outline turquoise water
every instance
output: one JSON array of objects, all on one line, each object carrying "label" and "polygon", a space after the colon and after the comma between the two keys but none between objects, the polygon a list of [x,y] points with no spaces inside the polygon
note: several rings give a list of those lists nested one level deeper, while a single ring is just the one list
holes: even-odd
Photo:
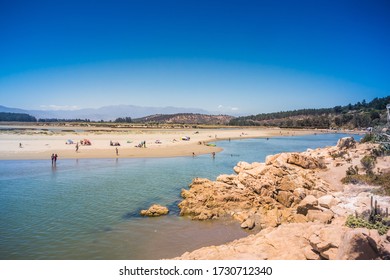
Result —
[{"label": "turquoise water", "polygon": [[[246,139],[231,141],[221,141],[216,144],[225,150],[217,155],[215,159],[208,155],[193,157],[133,159],[94,159],[60,160],[54,169],[47,160],[0,161],[0,259],[149,259],[170,258],[206,245],[219,244],[247,235],[237,224],[227,221],[217,221],[197,222],[178,216],[178,205],[181,188],[187,188],[194,177],[204,177],[214,180],[219,174],[230,173],[238,161],[264,161],[266,155],[287,151],[303,151],[309,148],[323,147],[335,144],[342,134],[328,134],[293,137],[285,137],[265,139]],[[143,218],[138,215],[140,209],[145,209],[154,203],[170,206],[169,216],[156,218]]]}]

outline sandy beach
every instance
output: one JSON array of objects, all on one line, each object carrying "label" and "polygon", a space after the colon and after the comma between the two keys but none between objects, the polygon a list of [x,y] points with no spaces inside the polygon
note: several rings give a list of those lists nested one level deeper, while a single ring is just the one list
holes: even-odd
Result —
[{"label": "sandy beach", "polygon": [[[49,159],[52,153],[58,153],[59,159],[80,158],[131,158],[188,156],[212,153],[222,151],[218,146],[210,146],[206,145],[219,140],[282,136],[302,135],[328,132],[317,130],[301,130],[270,128],[214,128],[208,129],[172,128],[166,129],[140,128],[125,128],[117,129],[113,128],[81,127],[36,126],[32,125],[28,126],[2,125],[0,129],[0,159],[4,160],[25,159]],[[92,145],[81,145],[81,140],[88,139]],[[121,146],[110,146],[110,140],[114,143],[118,142]],[[147,147],[135,147],[144,141]],[[74,144],[67,144],[67,140],[72,140]],[[76,153],[77,141],[80,147]],[[187,136],[190,140],[181,140]],[[118,148],[118,155],[115,153]]]}]

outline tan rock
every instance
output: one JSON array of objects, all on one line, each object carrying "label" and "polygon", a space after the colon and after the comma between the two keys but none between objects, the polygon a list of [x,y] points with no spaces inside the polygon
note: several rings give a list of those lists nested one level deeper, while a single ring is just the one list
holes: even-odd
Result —
[{"label": "tan rock", "polygon": [[276,159],[280,156],[280,154],[277,154],[273,155],[268,155],[265,160],[265,164],[268,165],[269,165],[273,164]]},{"label": "tan rock", "polygon": [[306,216],[301,214],[294,214],[293,217],[294,222],[299,223],[304,223],[308,222],[308,220]]},{"label": "tan rock", "polygon": [[370,236],[370,233],[368,229],[358,228],[347,231],[343,236],[342,239],[337,256],[338,259],[345,260],[369,260],[380,259],[378,244],[379,243],[378,236]]},{"label": "tan rock", "polygon": [[276,197],[276,200],[280,203],[286,207],[290,207],[294,201],[294,197],[292,193],[287,191],[279,191],[279,192]]},{"label": "tan rock", "polygon": [[309,221],[317,221],[322,223],[329,224],[331,221],[333,217],[333,213],[330,211],[312,210],[308,210],[307,215],[308,222]]},{"label": "tan rock", "polygon": [[157,204],[153,204],[149,209],[145,210],[141,210],[140,214],[144,216],[154,217],[168,214],[169,212],[168,208]]},{"label": "tan rock", "polygon": [[287,163],[299,166],[305,169],[312,169],[319,168],[320,166],[320,164],[317,159],[315,159],[312,157],[308,156],[298,153],[292,153],[288,155],[287,159]]},{"label": "tan rock", "polygon": [[325,208],[330,209],[331,207],[336,205],[337,203],[336,199],[331,195],[326,195],[324,196],[320,196],[322,197],[318,198],[318,202],[320,206]]},{"label": "tan rock", "polygon": [[236,175],[229,175],[223,174],[219,176],[218,176],[216,180],[217,181],[225,183],[229,185],[233,185],[235,183],[233,182],[236,177]]},{"label": "tan rock", "polygon": [[243,161],[239,161],[241,162],[238,162],[236,166],[233,168],[234,170],[237,174],[244,170],[248,170],[253,168],[251,164]]},{"label": "tan rock", "polygon": [[353,137],[346,137],[339,139],[336,146],[337,147],[340,149],[345,149],[354,148],[356,146],[356,142]]},{"label": "tan rock", "polygon": [[255,226],[255,222],[254,217],[253,219],[252,217],[247,219],[241,224],[241,228],[248,229],[250,230],[254,228]]},{"label": "tan rock", "polygon": [[305,247],[303,252],[306,259],[309,260],[320,260],[321,258],[321,256],[314,250],[313,249],[311,246],[306,246],[308,247]]},{"label": "tan rock", "polygon": [[309,236],[309,241],[314,251],[321,255],[324,259],[336,259],[336,250],[329,250],[332,249],[337,249],[340,244],[341,236],[344,230],[342,226],[334,225],[325,225],[319,227],[316,232]]},{"label": "tan rock", "polygon": [[[202,248],[189,253],[186,253],[176,259],[189,259],[193,260],[197,259],[218,260],[249,260],[265,259],[268,260],[295,260],[318,259],[320,258],[319,254],[314,251],[306,235],[313,235],[322,226],[318,224],[312,223],[300,224],[302,223],[292,223],[290,224],[283,224],[276,228],[269,228],[262,230],[258,233],[220,246],[211,246]],[[323,225],[325,227],[329,227],[329,225]]]},{"label": "tan rock", "polygon": [[336,260],[337,258],[338,248],[329,248],[329,249],[322,252],[321,255],[324,258],[328,260]]},{"label": "tan rock", "polygon": [[315,206],[318,206],[318,202],[316,198],[312,195],[308,195],[300,202],[297,208],[297,212],[298,214],[307,215],[308,211],[311,210],[315,210],[319,209]]}]

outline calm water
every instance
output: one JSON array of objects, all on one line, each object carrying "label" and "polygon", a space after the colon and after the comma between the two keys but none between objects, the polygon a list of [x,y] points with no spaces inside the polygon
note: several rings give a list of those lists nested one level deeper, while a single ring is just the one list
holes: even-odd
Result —
[{"label": "calm water", "polygon": [[[0,161],[0,259],[149,259],[170,258],[206,245],[221,244],[247,235],[237,224],[230,221],[216,221],[197,222],[178,216],[177,204],[180,200],[180,190],[187,187],[194,177],[205,177],[214,180],[219,174],[232,173],[232,169],[238,161],[264,161],[266,155],[287,151],[303,151],[309,148],[323,147],[335,144],[342,134],[328,134],[306,136],[263,139],[251,139],[217,142],[225,150],[212,159],[210,155],[156,159],[96,159],[60,160],[55,169],[51,167],[51,162],[44,160]],[[169,206],[171,212],[168,216],[156,218],[143,218],[138,215],[139,210],[148,208],[153,202]]]}]

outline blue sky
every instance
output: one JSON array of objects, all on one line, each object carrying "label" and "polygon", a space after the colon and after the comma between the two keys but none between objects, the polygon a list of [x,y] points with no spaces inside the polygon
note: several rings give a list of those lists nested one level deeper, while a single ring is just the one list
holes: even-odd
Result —
[{"label": "blue sky", "polygon": [[69,108],[95,108],[107,105],[125,104],[148,106],[198,107],[212,112],[242,115],[293,109],[331,107],[390,95],[390,0],[347,1],[274,1],[218,0],[176,1],[165,0],[55,1],[0,1],[0,105],[30,109]]}]

